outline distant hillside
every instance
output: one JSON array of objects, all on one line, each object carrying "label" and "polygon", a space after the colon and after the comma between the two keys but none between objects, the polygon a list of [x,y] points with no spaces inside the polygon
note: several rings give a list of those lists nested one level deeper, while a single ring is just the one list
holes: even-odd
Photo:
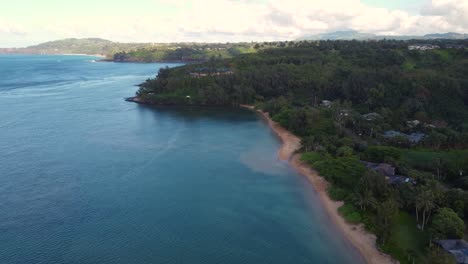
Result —
[{"label": "distant hillside", "polygon": [[347,30],[345,31],[340,31],[324,33],[320,34],[308,35],[303,36],[298,40],[354,40],[369,40],[390,39],[401,40],[420,39],[424,40],[437,39],[468,39],[468,34],[452,33],[454,32],[445,33],[441,33],[429,34],[421,36],[415,35],[378,35],[370,33],[365,33],[353,30]]},{"label": "distant hillside", "polygon": [[60,40],[52,41],[24,48],[12,48],[0,49],[0,54],[76,54],[99,55],[106,56],[108,61],[123,62],[150,62],[173,61],[206,61],[212,57],[221,58],[230,58],[240,54],[256,52],[255,44],[249,43],[228,43],[224,44],[218,43],[120,43],[98,38],[89,38],[81,39],[72,38]]},{"label": "distant hillside", "polygon": [[193,62],[206,61],[212,58],[218,58],[227,59],[242,54],[251,53],[255,53],[259,47],[256,48],[255,44],[249,43],[225,43],[227,44],[215,43],[210,44],[204,43],[180,43],[178,44],[161,44],[150,47],[146,47],[133,50],[115,53],[111,59],[116,62],[153,62],[170,61]]},{"label": "distant hillside", "polygon": [[72,53],[95,54],[102,54],[108,52],[109,48],[113,46],[113,42],[108,40],[96,38],[79,39],[71,38],[67,39],[52,41],[48,42],[37,45],[27,47],[26,49],[31,50],[35,50],[41,53]]},{"label": "distant hillside", "polygon": [[437,34],[428,34],[423,37],[426,39],[468,39],[468,34],[463,34],[451,32],[447,33]]},{"label": "distant hillside", "polygon": [[150,44],[136,43],[120,43],[98,38],[87,38],[81,39],[71,38],[60,40],[52,41],[24,48],[14,48],[0,49],[0,53],[25,54],[77,54],[100,55],[112,55],[123,50],[130,50],[150,46]]},{"label": "distant hillside", "polygon": [[300,39],[309,40],[337,40],[366,39],[372,39],[376,37],[376,35],[375,34],[367,33],[361,33],[357,31],[352,30],[349,30],[345,31],[341,31],[331,32],[319,34],[305,36]]}]

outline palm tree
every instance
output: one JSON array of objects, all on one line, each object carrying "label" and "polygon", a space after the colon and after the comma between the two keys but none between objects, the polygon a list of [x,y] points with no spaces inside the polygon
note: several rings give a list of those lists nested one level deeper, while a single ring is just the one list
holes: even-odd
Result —
[{"label": "palm tree", "polygon": [[362,210],[366,210],[369,208],[375,208],[377,204],[377,200],[374,197],[371,190],[370,190],[366,188],[366,189],[361,192],[357,192],[355,196],[354,195],[354,200],[355,204],[359,206],[361,209]]},{"label": "palm tree", "polygon": [[419,222],[418,211],[422,209],[422,223],[421,228],[423,231],[425,226],[429,221],[429,219],[431,215],[432,210],[435,208],[435,198],[433,192],[429,189],[424,187],[419,189],[416,199],[415,204],[417,221]]}]

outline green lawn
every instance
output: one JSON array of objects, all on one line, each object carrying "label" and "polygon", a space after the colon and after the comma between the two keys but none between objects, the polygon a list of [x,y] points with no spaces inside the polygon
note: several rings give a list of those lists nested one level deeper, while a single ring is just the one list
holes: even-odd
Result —
[{"label": "green lawn", "polygon": [[403,65],[404,72],[405,71],[407,72],[412,70],[416,67],[416,63],[412,60],[407,60]]},{"label": "green lawn", "polygon": [[416,221],[414,217],[405,212],[399,212],[397,223],[391,233],[391,236],[386,244],[381,246],[384,252],[388,253],[398,260],[403,264],[406,263],[413,263],[409,258],[410,254],[416,259],[415,263],[419,263],[421,262],[416,260],[424,258],[424,249],[427,245],[427,234],[416,227]]},{"label": "green lawn", "polygon": [[435,50],[434,53],[439,55],[441,59],[445,62],[449,62],[453,60],[453,56],[451,52],[448,50]]},{"label": "green lawn", "polygon": [[458,160],[468,156],[468,150],[450,151],[440,151],[440,152],[425,150],[409,150],[404,152],[401,159],[412,167],[423,170],[431,170],[434,163],[439,158],[446,161],[450,163],[457,162]]}]

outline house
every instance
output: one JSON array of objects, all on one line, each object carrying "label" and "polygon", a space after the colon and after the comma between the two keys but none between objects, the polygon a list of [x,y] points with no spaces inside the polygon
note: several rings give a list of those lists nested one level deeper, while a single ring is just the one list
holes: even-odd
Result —
[{"label": "house", "polygon": [[459,240],[461,239],[457,240],[442,240],[436,241],[437,244],[454,257],[457,263],[466,264],[468,264],[468,243],[464,240]]},{"label": "house", "polygon": [[340,110],[339,115],[343,117],[347,117],[350,116],[350,111],[346,109],[342,110]]},{"label": "house", "polygon": [[331,107],[333,103],[331,101],[327,100],[322,100],[321,105],[323,107],[329,108]]},{"label": "house", "polygon": [[192,72],[188,74],[192,77],[198,78],[201,77],[206,77],[210,75],[207,73],[196,72]]},{"label": "house", "polygon": [[421,124],[422,123],[418,120],[410,120],[412,121],[407,121],[406,123],[408,127],[413,128],[414,128]]},{"label": "house", "polygon": [[398,137],[402,137],[413,143],[417,144],[418,143],[424,139],[426,135],[423,133],[414,133],[408,134],[402,133],[398,131],[393,130],[389,130],[384,132],[383,137],[389,139]]},{"label": "house", "polygon": [[193,77],[197,78],[211,76],[213,76],[230,75],[235,73],[230,69],[228,68],[198,68],[194,71],[189,73],[190,76]]},{"label": "house", "polygon": [[385,163],[375,163],[363,161],[361,163],[369,169],[373,170],[387,177],[395,176],[395,174],[396,168],[393,166],[389,164]]},{"label": "house", "polygon": [[428,129],[432,129],[436,128],[436,126],[432,124],[424,123],[424,128]]},{"label": "house", "polygon": [[384,138],[389,138],[402,137],[406,137],[406,134],[393,130],[387,130],[389,131],[385,131],[383,135]]},{"label": "house", "polygon": [[424,133],[412,133],[408,135],[407,136],[408,140],[413,143],[418,143],[423,140],[426,136]]},{"label": "house", "polygon": [[416,185],[416,180],[415,180],[412,178],[404,176],[398,175],[394,175],[396,176],[387,177],[387,179],[388,183],[392,185],[406,184],[410,183],[408,184]]},{"label": "house", "polygon": [[375,112],[371,112],[373,113],[370,113],[362,115],[363,118],[368,121],[374,121],[383,117],[379,114]]},{"label": "house", "polygon": [[396,175],[396,168],[393,166],[389,164],[385,163],[375,163],[363,161],[360,162],[367,168],[377,172],[385,177],[389,184],[394,185],[405,184],[409,184],[415,185],[417,181],[412,178],[406,176]]},{"label": "house", "polygon": [[465,47],[466,46],[462,45],[449,44],[445,46],[445,48],[450,49],[465,49]]},{"label": "house", "polygon": [[437,49],[441,48],[437,45],[427,44],[413,44],[415,45],[410,45],[408,46],[408,50],[419,50],[423,51]]}]

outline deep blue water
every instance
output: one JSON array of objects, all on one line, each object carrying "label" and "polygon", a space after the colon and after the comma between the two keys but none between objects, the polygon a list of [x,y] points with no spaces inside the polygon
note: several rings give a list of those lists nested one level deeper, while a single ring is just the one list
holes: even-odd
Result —
[{"label": "deep blue water", "polygon": [[90,57],[70,56],[3,56],[0,60],[0,264],[71,263],[127,264],[132,263],[248,264],[275,263],[360,263],[359,257],[334,228],[317,201],[317,197],[306,180],[292,171],[286,164],[275,159],[279,143],[267,126],[253,113],[245,110],[213,108],[152,108],[125,102],[122,98],[134,95],[135,85],[152,76],[166,64],[130,64],[94,63]]}]

